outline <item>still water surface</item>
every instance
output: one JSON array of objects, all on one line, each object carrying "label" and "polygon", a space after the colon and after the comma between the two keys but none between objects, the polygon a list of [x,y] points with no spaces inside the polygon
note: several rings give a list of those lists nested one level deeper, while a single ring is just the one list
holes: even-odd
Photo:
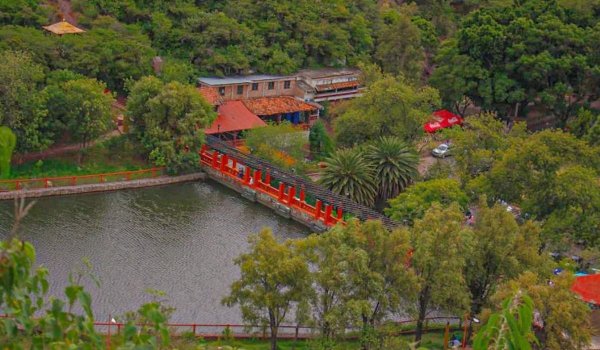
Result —
[{"label": "still water surface", "polygon": [[[301,237],[309,233],[305,227],[280,217],[270,210],[245,200],[235,193],[212,182],[183,184],[136,190],[40,199],[22,224],[21,237],[32,242],[36,248],[38,263],[48,267],[50,274],[50,294],[60,296],[71,272],[83,268],[83,259],[87,258],[93,266],[93,273],[100,282],[99,288],[89,279],[85,283],[92,295],[96,319],[105,321],[109,314],[120,315],[153,298],[145,292],[150,288],[166,292],[168,304],[176,308],[172,322],[223,323],[238,323],[241,319],[238,308],[230,309],[220,304],[222,297],[227,294],[229,286],[239,275],[239,270],[232,260],[248,248],[247,236],[269,226],[280,239]],[[12,223],[13,202],[0,202],[0,237],[5,237]]]}]

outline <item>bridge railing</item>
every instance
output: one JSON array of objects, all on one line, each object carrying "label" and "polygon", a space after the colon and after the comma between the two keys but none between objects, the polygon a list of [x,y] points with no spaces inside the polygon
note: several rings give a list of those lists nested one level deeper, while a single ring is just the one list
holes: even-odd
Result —
[{"label": "bridge railing", "polygon": [[159,167],[154,168],[129,171],[124,171],[105,173],[84,175],[72,176],[47,177],[39,178],[30,178],[10,179],[0,180],[0,192],[12,191],[26,189],[34,189],[71,186],[102,183],[126,181],[157,177],[164,174],[165,168]]},{"label": "bridge railing", "polygon": [[[335,208],[334,213],[342,210],[362,220],[375,219],[381,220],[386,227],[391,228],[397,227],[399,224],[391,219],[376,211],[363,205],[357,203],[346,197],[333,192],[311,181],[277,167],[262,159],[249,155],[243,153],[219,139],[210,135],[206,135],[206,143],[203,147],[201,153],[212,157],[213,153],[217,155],[214,161],[208,165],[215,167],[219,164],[219,155],[225,155],[253,171],[260,171],[260,175],[269,174],[270,178],[274,179],[298,190],[302,190],[306,196],[310,196],[315,198],[321,202],[323,209],[327,211],[327,206]],[[321,212],[315,209],[315,214]],[[318,202],[314,204],[318,207]]]},{"label": "bridge railing", "polygon": [[274,182],[269,171],[264,174],[259,170],[253,169],[238,162],[236,158],[230,159],[228,155],[220,152],[203,147],[200,153],[201,163],[205,166],[218,171],[231,180],[243,186],[266,195],[272,198],[280,203],[293,208],[302,212],[306,215],[322,222],[327,226],[333,226],[340,222],[343,222],[343,210],[341,206],[334,209],[333,204],[324,203],[320,200],[317,200],[314,206],[306,202],[306,193],[304,188],[297,189],[295,186],[287,185],[280,181],[277,187],[273,186]]}]

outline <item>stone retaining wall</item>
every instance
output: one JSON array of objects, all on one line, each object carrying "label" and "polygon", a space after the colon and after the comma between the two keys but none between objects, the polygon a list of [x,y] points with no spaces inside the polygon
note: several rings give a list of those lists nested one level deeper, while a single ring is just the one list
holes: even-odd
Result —
[{"label": "stone retaining wall", "polygon": [[206,166],[202,168],[209,178],[241,194],[245,198],[253,202],[259,203],[275,211],[278,215],[295,221],[306,226],[314,232],[323,232],[327,230],[327,228],[321,220],[316,220],[308,214],[293,207],[289,207],[279,202],[275,199],[268,195],[248,188],[233,180],[219,171],[215,169]]},{"label": "stone retaining wall", "polygon": [[0,192],[0,200],[7,200],[22,197],[40,197],[79,194],[120,190],[125,189],[131,189],[165,185],[186,182],[202,180],[206,179],[206,174],[201,172],[192,174],[177,176],[162,176],[154,178],[126,181],[112,182],[93,184],[70,186],[54,187],[35,189],[26,189],[14,191]]}]

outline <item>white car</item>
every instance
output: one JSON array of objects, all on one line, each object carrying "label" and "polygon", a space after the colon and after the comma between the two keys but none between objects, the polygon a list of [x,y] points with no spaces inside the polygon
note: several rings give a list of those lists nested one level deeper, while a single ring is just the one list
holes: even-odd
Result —
[{"label": "white car", "polygon": [[451,151],[450,146],[449,144],[444,143],[442,144],[432,150],[432,155],[435,157],[441,158],[445,158],[447,156],[451,155]]}]

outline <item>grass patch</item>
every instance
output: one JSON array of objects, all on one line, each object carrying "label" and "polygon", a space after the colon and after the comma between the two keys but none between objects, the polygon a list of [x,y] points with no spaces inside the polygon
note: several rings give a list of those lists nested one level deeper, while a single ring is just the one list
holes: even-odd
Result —
[{"label": "grass patch", "polygon": [[18,165],[12,165],[10,178],[35,178],[64,176],[93,174],[142,169],[147,168],[152,166],[144,159],[142,147],[134,138],[128,135],[122,135],[104,141],[93,146],[85,150],[82,164],[78,165],[78,156],[77,152],[72,152],[42,160],[28,162]]}]

